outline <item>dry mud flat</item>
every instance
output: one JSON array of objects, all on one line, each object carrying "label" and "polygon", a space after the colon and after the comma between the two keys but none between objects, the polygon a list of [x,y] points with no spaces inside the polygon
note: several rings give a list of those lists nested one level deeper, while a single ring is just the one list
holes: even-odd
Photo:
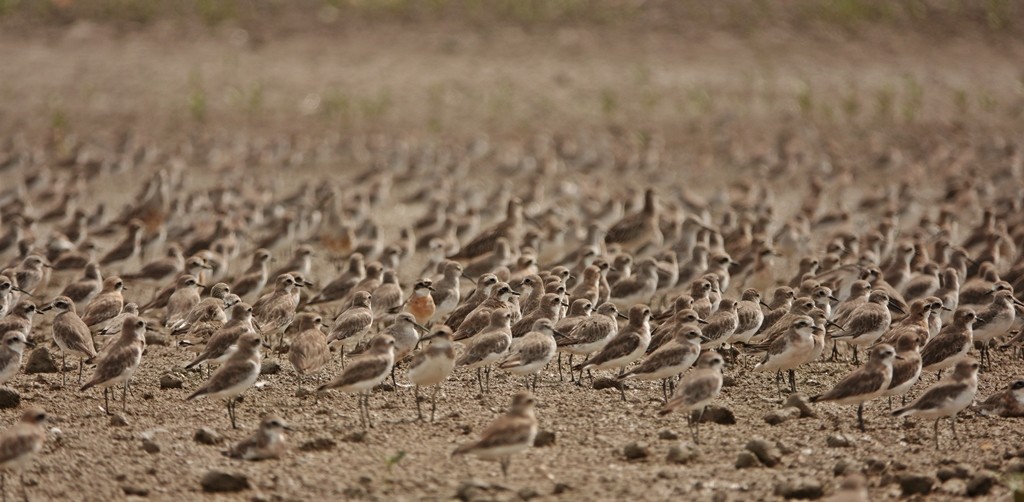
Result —
[{"label": "dry mud flat", "polygon": [[[1018,421],[962,414],[959,429],[963,447],[955,447],[946,424],[941,429],[942,450],[933,450],[930,423],[891,418],[883,402],[871,402],[867,408],[868,433],[856,431],[854,408],[812,404],[816,418],[795,418],[769,426],[763,417],[781,408],[770,376],[751,372],[749,357],[727,368],[727,386],[717,404],[728,409],[736,420],[733,425],[703,424],[701,445],[691,444],[683,415],[657,416],[661,388],[653,384],[630,389],[623,404],[614,388],[600,391],[559,381],[552,367],[538,390],[540,429],[551,433],[550,443],[514,458],[508,479],[502,479],[497,463],[449,457],[455,446],[470,439],[506,408],[520,381],[496,372],[491,393],[481,397],[473,374],[459,372],[446,384],[435,424],[417,422],[411,389],[377,390],[371,401],[376,427],[364,431],[359,425],[355,397],[333,393],[314,403],[312,397],[297,398],[294,374],[286,361],[274,375],[265,375],[239,406],[240,429],[232,431],[222,402],[184,402],[184,398],[202,382],[199,373],[174,371],[190,356],[175,346],[149,345],[121,426],[101,411],[102,395],[96,391],[79,393],[72,384],[61,390],[59,374],[21,375],[12,383],[26,404],[40,405],[56,415],[55,431],[27,477],[31,498],[100,500],[136,496],[159,500],[196,498],[269,500],[360,499],[539,499],[663,500],[670,497],[722,500],[779,499],[784,495],[831,494],[839,473],[865,472],[872,497],[889,498],[917,491],[942,500],[982,493],[982,499],[1006,499],[1016,471],[1024,470]],[[247,435],[267,412],[276,412],[298,430],[290,435],[291,451],[280,460],[247,463],[222,456],[226,445]],[[803,393],[824,391],[852,365],[816,363],[797,377]],[[203,496],[200,481],[211,469],[244,476],[246,488],[236,493]],[[980,396],[1001,389],[1014,377],[1013,365],[1002,364],[981,376]],[[194,440],[195,432],[205,425],[219,437],[211,446]],[[751,447],[762,455],[747,468],[736,467]],[[165,374],[182,379],[182,388],[159,388]],[[20,410],[3,410],[4,422],[13,423]],[[750,444],[755,438],[767,440],[767,448]],[[996,361],[1010,363],[1009,354],[1000,353]],[[282,358],[267,358],[268,368]]]}]

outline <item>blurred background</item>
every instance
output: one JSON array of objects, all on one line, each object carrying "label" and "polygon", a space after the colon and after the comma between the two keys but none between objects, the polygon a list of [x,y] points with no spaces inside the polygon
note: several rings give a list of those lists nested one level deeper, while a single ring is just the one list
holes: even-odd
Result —
[{"label": "blurred background", "polygon": [[708,166],[726,149],[733,156],[757,156],[760,149],[776,150],[798,129],[812,128],[813,138],[837,149],[878,136],[913,135],[923,128],[1014,135],[1024,120],[1024,4],[1010,0],[791,0],[784,2],[760,0],[699,1],[687,0],[0,0],[0,128],[14,132],[7,141],[65,141],[69,135],[109,143],[126,134],[147,141],[166,137],[253,135],[260,137],[290,135],[299,142],[337,135],[384,133],[397,136],[520,138],[538,134],[607,134],[670,152],[685,144],[689,162]]}]

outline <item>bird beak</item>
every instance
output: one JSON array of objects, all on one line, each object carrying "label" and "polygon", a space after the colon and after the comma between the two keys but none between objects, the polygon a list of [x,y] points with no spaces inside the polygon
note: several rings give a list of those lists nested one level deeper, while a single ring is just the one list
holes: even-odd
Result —
[{"label": "bird beak", "polygon": [[765,308],[769,309],[769,311],[773,310],[769,305],[762,300],[758,302],[760,305],[765,307]]},{"label": "bird beak", "polygon": [[11,287],[12,291],[20,292],[21,293],[31,298],[36,298],[36,296],[18,287]]},{"label": "bird beak", "polygon": [[298,430],[288,425],[282,425],[282,429],[287,430],[285,431],[294,432]]},{"label": "bird beak", "polygon": [[618,317],[622,319],[628,320],[628,316],[625,315],[620,312],[618,312],[616,313],[617,317]]},{"label": "bird beak", "polygon": [[902,360],[906,359],[904,357],[897,354],[893,357],[898,360]]},{"label": "bird beak", "polygon": [[569,307],[571,305],[567,304],[569,303],[563,302],[560,304],[565,307]]},{"label": "bird beak", "polygon": [[214,268],[210,265],[204,264],[199,267],[205,269],[209,270],[211,270]]},{"label": "bird beak", "polygon": [[53,304],[48,304],[46,305],[38,308],[37,311],[40,312],[45,312],[50,310],[54,308]]},{"label": "bird beak", "polygon": [[710,338],[707,337],[702,334],[700,336],[701,341],[707,342],[711,341]]},{"label": "bird beak", "polygon": [[888,307],[891,309],[896,311],[902,314],[906,314],[906,313],[899,305],[894,302],[890,300],[888,303]]},{"label": "bird beak", "polygon": [[563,338],[566,336],[561,332],[556,330],[552,330],[554,336]]},{"label": "bird beak", "polygon": [[413,322],[413,325],[418,329],[425,333],[429,333],[429,331],[427,328],[420,324],[416,322]]},{"label": "bird beak", "polygon": [[426,289],[428,289],[430,291],[437,291],[435,290],[437,289],[432,286],[427,286]]},{"label": "bird beak", "polygon": [[202,288],[206,288],[208,287],[204,284],[197,283],[197,286]]},{"label": "bird beak", "polygon": [[40,265],[45,268],[53,268],[52,264],[44,263]]},{"label": "bird beak", "polygon": [[464,272],[461,274],[463,278],[464,278],[475,284],[476,284],[476,280],[475,280],[468,275],[468,274]]},{"label": "bird beak", "polygon": [[942,311],[943,310],[944,310],[948,312],[952,312],[952,309],[949,308],[944,305],[940,307]]},{"label": "bird beak", "polygon": [[708,324],[708,321],[701,319],[697,319],[697,322],[700,324]]},{"label": "bird beak", "polygon": [[834,327],[840,331],[845,331],[843,327],[831,321],[826,320],[826,326],[829,326]]},{"label": "bird beak", "polygon": [[517,291],[511,290],[510,293],[516,296],[521,296],[521,293]]},{"label": "bird beak", "polygon": [[829,295],[828,298],[833,301],[837,302],[841,301],[838,298],[833,295]]},{"label": "bird beak", "polygon": [[36,344],[30,340],[26,340],[25,343],[25,345],[29,348],[35,348],[36,346]]}]

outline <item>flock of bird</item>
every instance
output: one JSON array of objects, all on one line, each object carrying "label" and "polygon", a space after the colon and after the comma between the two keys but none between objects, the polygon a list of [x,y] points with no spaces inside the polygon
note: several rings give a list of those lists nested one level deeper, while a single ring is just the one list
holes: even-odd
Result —
[{"label": "flock of bird", "polygon": [[[804,174],[805,186],[778,187],[742,178],[702,198],[679,182],[661,182],[657,155],[641,152],[638,159],[595,158],[564,139],[513,154],[479,141],[468,145],[397,150],[363,145],[370,169],[345,174],[345,183],[326,175],[283,194],[275,189],[286,175],[252,176],[241,168],[206,174],[173,157],[130,144],[103,162],[82,155],[43,168],[24,158],[7,161],[0,199],[0,384],[18,376],[27,347],[59,349],[61,382],[67,386],[66,357],[78,361],[78,393],[103,388],[104,409],[110,414],[109,392],[118,388],[126,410],[135,372],[146,363],[146,333],[163,332],[180,348],[180,363],[200,382],[187,399],[223,400],[235,428],[237,399],[258,382],[264,357],[286,358],[294,372],[268,377],[295,381],[298,395],[327,400],[330,391],[359,395],[360,423],[373,427],[372,391],[381,384],[414,388],[417,417],[426,420],[420,402],[430,401],[429,421],[433,421],[442,387],[454,372],[474,372],[480,394],[490,394],[493,371],[523,379],[507,413],[454,453],[497,459],[506,473],[510,457],[532,446],[538,427],[533,390],[542,385],[580,385],[602,372],[625,401],[628,381],[660,382],[663,414],[684,412],[698,442],[701,413],[723,390],[723,368],[749,357],[781,393],[797,391],[797,372],[824,361],[856,365],[837,385],[810,400],[855,406],[862,431],[864,403],[881,398],[903,398],[894,415],[934,419],[936,448],[939,420],[949,418],[956,441],[956,415],[976,401],[979,368],[1016,364],[1024,271],[1022,199],[1014,183],[998,185],[967,169],[946,172],[929,191],[904,181],[875,192],[839,192],[845,173]],[[18,468],[43,447],[46,413],[34,407],[0,437],[0,468]],[[229,454],[250,460],[280,456],[289,424],[270,414],[252,437],[232,448]],[[1008,417],[1024,416],[1024,381],[978,404],[980,412]],[[138,179],[119,211],[91,192]],[[617,183],[588,174],[588,169],[604,169]],[[619,168],[637,174],[628,180],[614,175]],[[218,152],[210,147],[204,160],[212,163]],[[644,183],[642,190],[615,186]]]}]

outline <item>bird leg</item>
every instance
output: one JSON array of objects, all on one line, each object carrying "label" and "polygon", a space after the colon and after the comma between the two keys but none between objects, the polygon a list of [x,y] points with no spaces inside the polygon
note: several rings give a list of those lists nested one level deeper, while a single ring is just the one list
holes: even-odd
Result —
[{"label": "bird leg", "polygon": [[563,381],[562,364],[562,355],[560,352],[558,355],[557,366],[558,364],[559,381]]},{"label": "bird leg", "polygon": [[122,394],[122,411],[126,413],[126,404],[128,389],[128,385],[127,380],[124,384]]},{"label": "bird leg", "polygon": [[423,416],[421,411],[421,407],[419,397],[419,385],[416,385],[414,391],[414,399],[416,406],[418,418],[419,421],[423,421]]},{"label": "bird leg", "polygon": [[431,423],[433,423],[435,419],[436,403],[436,399],[438,391],[439,393],[441,383],[435,385],[431,397]]},{"label": "bird leg", "polygon": [[503,475],[504,478],[507,479],[507,472],[510,462],[510,457],[506,456],[501,458],[500,463]]},{"label": "bird leg", "polygon": [[61,352],[62,358],[61,367],[62,387],[66,385],[66,378],[65,365],[66,355],[64,350],[62,348]]},{"label": "bird leg", "polygon": [[79,382],[78,380],[79,385],[81,385],[83,374],[84,358],[80,358],[79,371]]},{"label": "bird leg", "polygon": [[365,407],[366,419],[368,428],[373,428],[372,417],[370,412],[369,401],[371,393],[371,390],[367,390],[365,398]]},{"label": "bird leg", "polygon": [[791,393],[796,393],[797,391],[795,379],[795,371],[794,369],[790,369],[789,371],[788,369],[789,380],[791,391]]},{"label": "bird leg", "polygon": [[104,400],[105,404],[104,406],[104,410],[107,415],[110,415],[109,401],[108,394],[109,388],[104,387]]},{"label": "bird leg", "polygon": [[858,405],[857,415],[859,428],[862,432],[866,432],[866,431],[863,419],[863,410],[864,406],[863,402]]},{"label": "bird leg", "polygon": [[950,417],[951,430],[955,441],[959,447],[961,444],[957,434],[955,426],[956,422],[956,416],[954,413],[954,415]]},{"label": "bird leg", "polygon": [[480,391],[481,394],[485,393],[484,392],[483,382],[482,375],[482,368],[477,367],[477,378]]},{"label": "bird leg", "polygon": [[850,344],[853,345],[853,363],[855,366],[859,365],[859,356],[858,349],[856,345]]},{"label": "bird leg", "polygon": [[662,379],[662,387],[663,399],[663,403],[667,403],[668,397],[667,389],[668,387],[668,380],[670,379]]},{"label": "bird leg", "polygon": [[938,430],[939,422],[941,419],[941,417],[935,420],[933,430],[933,436],[935,448],[937,450],[939,449],[938,436]]}]

